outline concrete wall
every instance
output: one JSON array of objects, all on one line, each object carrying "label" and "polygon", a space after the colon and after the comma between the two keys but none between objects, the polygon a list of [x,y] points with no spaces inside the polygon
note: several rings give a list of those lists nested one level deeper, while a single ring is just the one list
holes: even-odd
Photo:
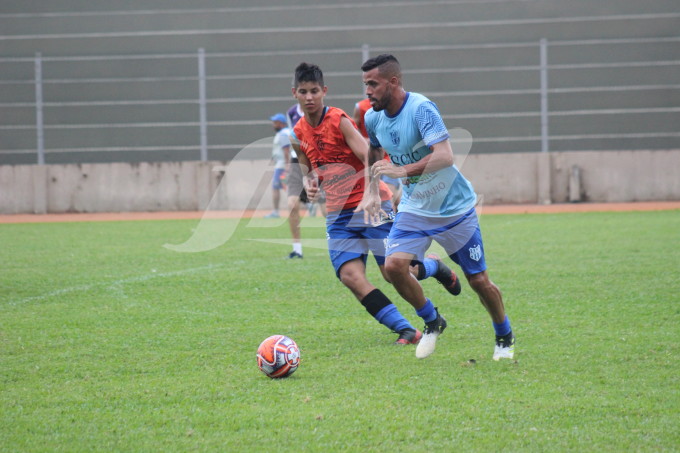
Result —
[{"label": "concrete wall", "polygon": [[[271,209],[270,185],[272,170],[267,160],[236,160],[226,165],[220,162],[193,162],[82,164],[41,166],[35,165],[0,166],[0,214],[30,213],[161,211]],[[483,195],[485,204],[558,203],[570,201],[570,176],[575,165],[580,171],[580,184],[577,191],[580,201],[611,202],[680,200],[680,150],[664,151],[576,152],[493,154],[469,155],[461,165],[463,173],[471,180],[478,194]]]},{"label": "concrete wall", "polygon": [[552,165],[552,199],[556,202],[568,201],[568,185],[569,171],[574,164],[581,169],[582,191],[583,201],[600,202],[660,201],[680,200],[680,150],[668,151],[602,152],[589,152],[585,153],[573,152],[557,153],[551,154]]}]

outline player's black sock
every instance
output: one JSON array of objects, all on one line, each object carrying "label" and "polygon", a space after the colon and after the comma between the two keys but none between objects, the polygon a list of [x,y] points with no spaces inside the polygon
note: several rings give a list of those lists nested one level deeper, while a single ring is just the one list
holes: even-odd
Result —
[{"label": "player's black sock", "polygon": [[427,276],[426,270],[424,264],[419,262],[416,264],[417,272],[418,272],[417,277],[416,275],[417,280],[423,280],[428,277]]},{"label": "player's black sock", "polygon": [[376,288],[364,297],[361,301],[361,303],[371,315],[375,317],[381,310],[387,306],[392,304],[389,298],[380,290]]},{"label": "player's black sock", "polygon": [[[433,276],[439,280],[439,274],[443,275],[442,268],[444,268],[444,272],[448,271],[446,267],[440,260],[436,260],[432,258],[427,257],[421,262],[416,262],[417,273],[416,280],[423,280]],[[449,274],[449,284],[451,283]]]}]

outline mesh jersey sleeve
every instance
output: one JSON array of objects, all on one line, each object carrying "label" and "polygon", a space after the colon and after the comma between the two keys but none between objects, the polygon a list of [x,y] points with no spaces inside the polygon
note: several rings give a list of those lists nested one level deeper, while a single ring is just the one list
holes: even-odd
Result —
[{"label": "mesh jersey sleeve", "polygon": [[431,146],[449,138],[449,133],[437,108],[433,102],[429,101],[421,104],[417,109],[415,115],[416,122],[424,142],[427,146]]}]

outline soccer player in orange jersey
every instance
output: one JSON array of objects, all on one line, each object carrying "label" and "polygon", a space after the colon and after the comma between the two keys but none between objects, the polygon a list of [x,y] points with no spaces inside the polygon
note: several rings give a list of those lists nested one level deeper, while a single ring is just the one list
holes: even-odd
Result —
[{"label": "soccer player in orange jersey", "polygon": [[[347,114],[341,109],[324,105],[324,98],[327,92],[321,69],[315,65],[301,63],[295,70],[295,83],[292,92],[305,113],[295,126],[290,140],[303,167],[305,190],[312,201],[321,187],[325,191],[328,214],[326,220],[329,254],[337,276],[376,320],[398,334],[397,344],[416,344],[422,335],[403,316],[385,294],[368,281],[366,274],[366,260],[370,249],[384,277],[385,241],[391,227],[391,194],[387,186],[376,178],[369,183],[370,176],[366,170],[368,159],[368,144]],[[365,203],[379,203],[382,209],[380,219],[368,219],[363,210]],[[375,191],[364,191],[367,184],[374,184]],[[451,269],[444,271],[447,278],[451,278]],[[435,266],[442,262],[432,260]]]}]

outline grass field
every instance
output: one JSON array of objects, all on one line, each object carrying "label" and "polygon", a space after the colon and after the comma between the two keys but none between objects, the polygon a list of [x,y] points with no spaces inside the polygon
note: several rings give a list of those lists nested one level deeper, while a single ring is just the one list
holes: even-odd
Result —
[{"label": "grass field", "polygon": [[[223,246],[203,253],[177,253],[162,246],[187,240],[196,220],[0,225],[0,451],[258,451],[299,452],[357,451],[366,452],[423,451],[680,451],[680,211],[481,216],[492,280],[501,287],[517,338],[516,361],[492,362],[493,333],[488,316],[465,284],[462,295],[454,299],[432,280],[423,284],[450,323],[431,358],[416,360],[413,347],[393,347],[395,336],[376,323],[335,278],[324,248],[306,247],[304,261],[283,261],[290,246],[251,240],[288,239],[287,226],[273,221],[243,222]],[[302,349],[302,365],[291,378],[272,381],[257,370],[255,350],[263,338],[278,333],[292,336]],[[372,261],[368,272],[417,327],[421,326],[412,309],[381,280]],[[321,219],[306,219],[302,236],[323,241],[325,234]]]}]

